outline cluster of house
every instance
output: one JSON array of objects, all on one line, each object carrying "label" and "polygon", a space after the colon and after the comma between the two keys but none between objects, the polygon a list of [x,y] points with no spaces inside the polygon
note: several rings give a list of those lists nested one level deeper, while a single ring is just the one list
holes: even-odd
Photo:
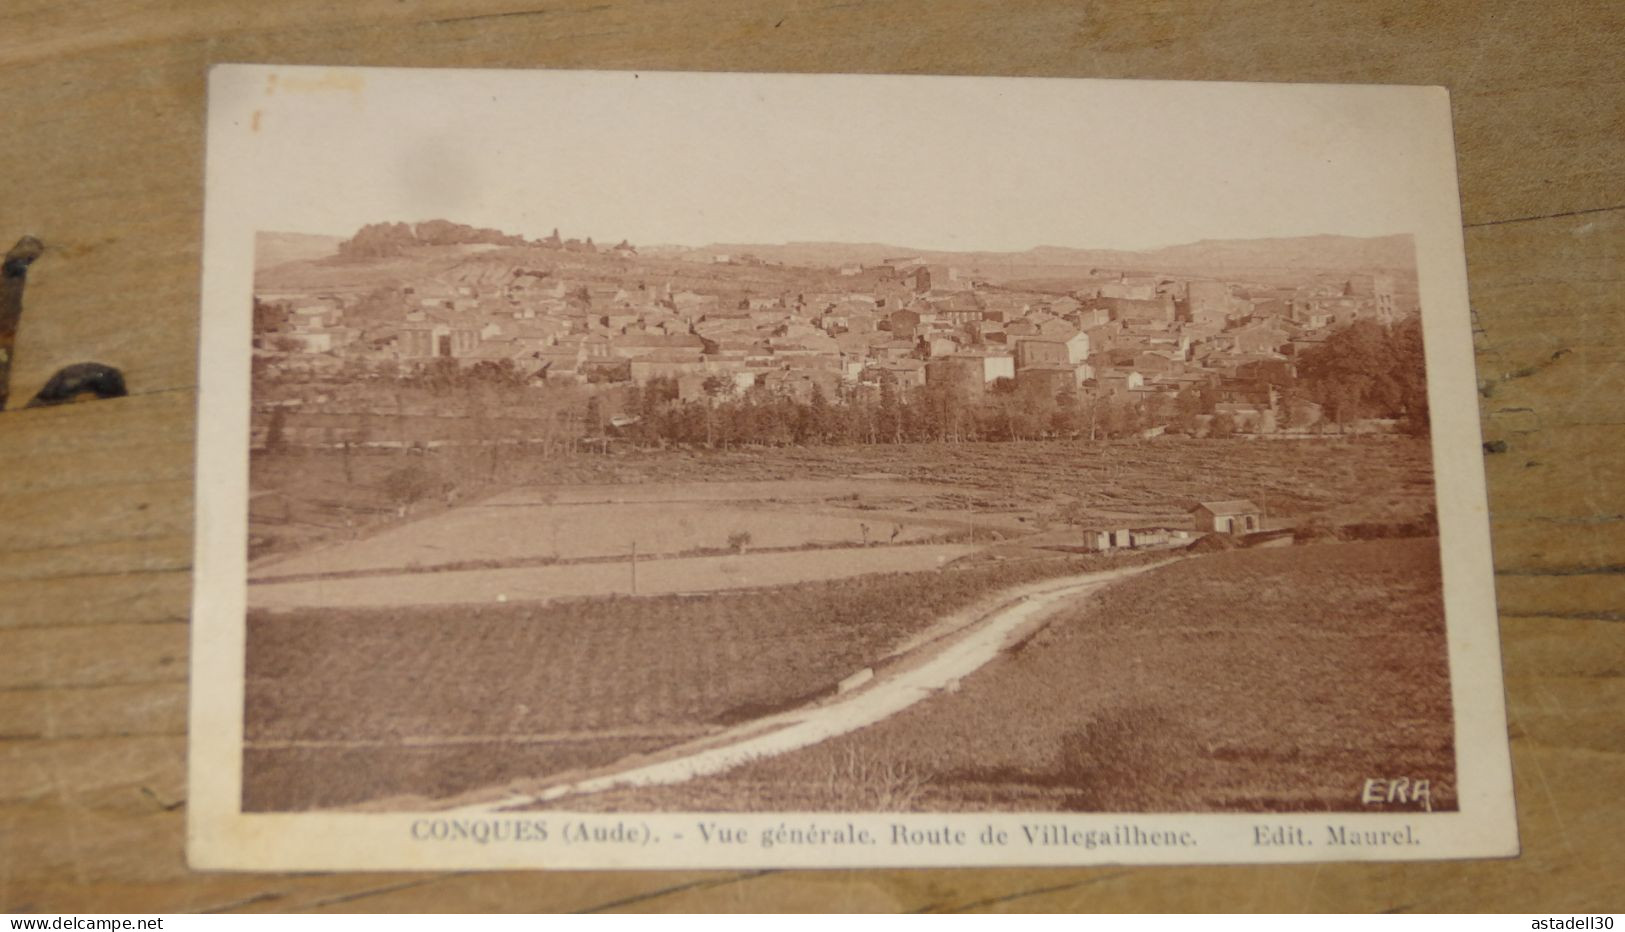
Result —
[{"label": "cluster of house", "polygon": [[1199,502],[1191,511],[1196,530],[1158,526],[1100,528],[1086,528],[1082,535],[1084,549],[1096,552],[1178,546],[1190,542],[1194,536],[1210,533],[1241,537],[1264,530],[1264,511],[1250,499]]},{"label": "cluster of house", "polygon": [[[1202,386],[1214,394],[1213,414],[1230,414],[1241,428],[1265,432],[1278,428],[1280,390],[1295,378],[1295,358],[1357,319],[1391,322],[1397,316],[1393,278],[1376,274],[1314,277],[1287,287],[1098,270],[1066,295],[990,285],[952,268],[898,258],[875,265],[804,271],[794,288],[754,293],[724,275],[712,290],[649,283],[629,247],[617,247],[625,260],[576,279],[496,262],[460,266],[456,276],[424,280],[402,290],[398,314],[351,319],[358,297],[333,294],[261,293],[259,299],[289,307],[287,332],[276,335],[296,359],[277,358],[277,365],[312,366],[353,357],[406,367],[443,357],[465,364],[507,360],[531,380],[591,382],[674,380],[684,400],[761,388],[807,400],[817,391],[832,400],[848,389],[892,384],[901,389],[944,383],[967,392],[985,392],[1003,378],[1036,390],[1134,402],[1171,398],[1188,386]],[[1313,405],[1292,412],[1301,424],[1319,419]]]}]

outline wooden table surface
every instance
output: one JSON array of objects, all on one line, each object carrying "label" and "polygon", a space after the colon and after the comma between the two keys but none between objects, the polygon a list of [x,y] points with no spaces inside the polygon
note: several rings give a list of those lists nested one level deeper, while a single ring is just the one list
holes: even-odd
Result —
[{"label": "wooden table surface", "polygon": [[[128,399],[0,413],[0,910],[160,912],[203,910],[1413,910],[1594,911],[1625,906],[1625,726],[1625,321],[1620,257],[1625,240],[1624,4],[1614,2],[1246,0],[1191,2],[634,2],[514,0],[295,0],[257,5],[227,0],[60,0],[53,4],[8,4],[0,37],[0,246],[32,233],[49,248],[31,275],[12,398],[27,398],[61,365],[91,359],[122,367],[133,392]],[[1436,84],[1453,91],[1485,437],[1506,444],[1487,458],[1523,855],[1515,860],[1395,865],[922,871],[270,875],[189,873],[183,856],[186,678],[206,66],[236,61],[374,65],[881,72]]]}]

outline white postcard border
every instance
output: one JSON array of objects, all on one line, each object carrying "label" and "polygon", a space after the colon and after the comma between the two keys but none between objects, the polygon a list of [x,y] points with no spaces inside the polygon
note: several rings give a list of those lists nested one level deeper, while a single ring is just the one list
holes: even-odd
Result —
[{"label": "white postcard border", "polygon": [[[1414,189],[1403,193],[1425,203],[1426,224],[1415,232],[1426,351],[1456,742],[1459,812],[1444,813],[1139,814],[576,814],[555,811],[477,815],[438,813],[359,814],[355,813],[245,814],[240,811],[242,765],[251,319],[246,311],[253,277],[253,202],[278,195],[259,186],[255,112],[271,73],[294,74],[347,93],[359,81],[422,80],[423,71],[226,65],[210,71],[202,307],[189,767],[188,858],[196,868],[246,870],[862,867],[1256,863],[1505,857],[1518,853],[1504,705],[1469,310],[1448,96],[1443,89],[1225,84],[1226,93],[1255,96],[1262,107],[1281,94],[1364,94],[1415,126]],[[708,82],[733,87],[754,82],[865,82],[876,90],[932,82],[999,81],[1014,99],[1030,83],[1054,85],[1058,79],[643,74],[642,82],[703,93]],[[1127,825],[1143,833],[1188,833],[1191,845],[1113,844],[1024,844],[1023,826],[1058,825],[1063,833],[1112,833]],[[585,72],[439,72],[440,80],[481,82],[617,80],[625,75]],[[779,827],[867,830],[873,843],[771,844]],[[965,833],[966,843],[892,844],[898,825],[920,832]],[[1325,843],[1338,826],[1352,833],[1389,832],[1394,844],[1336,846]],[[744,831],[741,844],[701,840],[703,823]],[[596,843],[570,839],[585,827],[613,835],[618,825],[624,839]],[[1278,828],[1312,844],[1258,844]],[[1155,81],[1170,93],[1204,86]],[[462,829],[435,827],[436,821],[465,821]]]}]

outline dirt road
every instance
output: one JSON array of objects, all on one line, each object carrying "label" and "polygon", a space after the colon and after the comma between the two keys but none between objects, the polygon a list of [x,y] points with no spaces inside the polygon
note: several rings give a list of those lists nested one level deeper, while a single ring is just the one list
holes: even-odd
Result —
[{"label": "dirt road", "polygon": [[489,812],[629,786],[670,784],[724,771],[749,761],[800,749],[878,722],[911,706],[941,690],[957,688],[959,680],[993,660],[1000,650],[1029,633],[1056,609],[1111,582],[1165,564],[1156,563],[1038,584],[1015,591],[1010,599],[970,623],[899,656],[864,685],[833,700],[742,724],[725,732],[662,752],[658,761],[546,787],[539,791],[457,809],[463,812]]}]

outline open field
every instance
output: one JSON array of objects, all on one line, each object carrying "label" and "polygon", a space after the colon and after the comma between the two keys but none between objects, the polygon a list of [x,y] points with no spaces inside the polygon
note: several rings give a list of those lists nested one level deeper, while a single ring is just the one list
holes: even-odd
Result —
[{"label": "open field", "polygon": [[[264,578],[313,573],[400,570],[473,562],[496,563],[540,559],[565,560],[628,555],[634,544],[640,556],[675,556],[699,550],[727,550],[734,535],[746,534],[751,548],[776,549],[813,546],[860,546],[868,542],[911,543],[943,534],[943,524],[884,521],[856,510],[779,504],[770,499],[750,499],[750,490],[715,485],[703,491],[736,492],[737,497],[723,501],[684,497],[690,489],[653,483],[638,490],[644,495],[635,501],[605,500],[602,488],[565,487],[571,498],[584,499],[587,491],[597,491],[599,501],[552,503],[533,500],[536,490],[521,490],[390,527],[366,538],[259,565],[250,576]],[[838,484],[851,497],[876,495],[857,480]]]},{"label": "open field", "polygon": [[933,569],[977,552],[973,545],[926,545],[865,547],[641,560],[635,566],[628,560],[563,565],[400,573],[256,583],[249,586],[249,606],[254,609],[398,607],[549,600],[614,595],[658,595],[767,587],[872,574]]},{"label": "open field", "polygon": [[1047,581],[1003,590],[996,605],[967,618],[964,614],[916,635],[880,663],[862,671],[862,681],[828,698],[675,746],[645,762],[615,765],[566,782],[537,782],[510,787],[508,796],[473,803],[490,812],[527,808],[539,801],[549,801],[625,787],[671,785],[730,770],[758,759],[797,751],[880,722],[956,684],[995,658],[1004,649],[1042,627],[1050,614],[1092,591],[1158,565],[1145,563]]},{"label": "open field", "polygon": [[830,501],[883,500],[906,501],[916,497],[934,495],[941,490],[929,483],[903,481],[882,472],[831,479],[778,479],[762,480],[613,483],[518,487],[488,499],[487,504],[508,506],[685,503],[702,502],[814,503]]},{"label": "open field", "polygon": [[244,809],[269,811],[352,805],[409,795],[446,795],[608,763],[810,700],[833,690],[835,683],[955,612],[968,611],[1002,587],[1136,562],[1131,558],[1057,558],[973,569],[881,575],[704,596],[588,599],[569,602],[377,609],[306,609],[283,613],[250,612],[247,630]]},{"label": "open field", "polygon": [[[1027,581],[1157,558],[1157,554],[1053,560],[1040,547],[1066,542],[1078,523],[1191,525],[1184,509],[1195,500],[1249,496],[1267,507],[1272,524],[1412,521],[1433,507],[1426,441],[1384,438],[1275,441],[1046,442],[647,451],[572,457],[509,455],[493,478],[484,456],[298,451],[253,455],[252,487],[282,503],[251,515],[256,539],[275,538],[250,587],[245,805],[255,811],[380,804],[409,795],[439,797],[598,767],[701,737],[729,724],[808,701],[952,613]],[[1122,586],[1138,600],[1080,612],[1058,644],[1038,643],[968,679],[963,693],[936,698],[898,717],[927,724],[892,735],[890,722],[715,779],[771,782],[770,808],[817,808],[793,768],[809,754],[813,770],[929,774],[930,806],[1016,808],[1237,807],[1257,798],[1286,807],[1329,806],[1328,787],[1283,775],[1278,799],[1252,783],[1268,765],[1297,766],[1283,747],[1248,745],[1272,702],[1279,708],[1373,708],[1365,690],[1421,670],[1423,707],[1443,685],[1435,542],[1402,541],[1215,554]],[[1087,774],[1099,740],[1127,764],[1199,771],[1173,798],[1150,782],[1132,799]],[[457,490],[462,505],[434,495],[400,518],[382,490],[389,472],[414,462]],[[1212,696],[1174,690],[1179,676],[1251,676],[1282,667],[1272,689],[1221,681]],[[1448,708],[1417,711],[1411,730],[1443,724],[1448,764]],[[1243,775],[1229,789],[1203,782],[1219,771],[1202,754]],[[1218,748],[1187,754],[1210,726]],[[1380,674],[1368,656],[1394,661],[1401,674]],[[639,540],[636,599],[632,590],[631,540]],[[733,534],[749,534],[745,552],[725,552]],[[964,722],[950,709],[981,695]],[[1009,664],[1026,657],[1056,657],[1030,669]],[[1384,616],[1391,587],[1404,610]],[[987,537],[964,543],[957,536],[972,526]],[[705,794],[706,780],[669,791]],[[1393,748],[1421,747],[1407,730]],[[1439,669],[1406,666],[1437,656]],[[1359,762],[1393,761],[1372,750]],[[1144,749],[1129,738],[1158,734]]]},{"label": "open field", "polygon": [[557,804],[567,808],[790,811],[883,808],[880,800],[923,811],[1249,811],[1362,810],[1359,790],[1367,777],[1429,779],[1434,810],[1455,808],[1454,748],[1436,538],[1233,551],[1180,561],[1103,590],[950,691],[862,731],[684,785],[573,798]]},{"label": "open field", "polygon": [[[1197,440],[1172,437],[1143,442],[1032,442],[630,451],[608,455],[544,456],[512,451],[492,476],[484,454],[441,451],[418,457],[378,451],[346,456],[333,451],[255,452],[251,460],[253,553],[296,554],[357,534],[368,539],[401,523],[383,490],[387,474],[415,462],[462,491],[462,501],[544,505],[614,501],[626,504],[656,500],[791,504],[849,518],[832,536],[850,538],[859,523],[886,524],[876,532],[889,536],[893,524],[972,522],[1005,534],[1055,525],[1064,518],[1103,524],[1188,524],[1187,507],[1198,500],[1251,498],[1266,508],[1271,527],[1317,517],[1331,523],[1412,520],[1434,507],[1429,442],[1412,437],[1296,440]],[[510,533],[497,526],[472,535],[479,546],[499,547],[503,534],[532,534],[518,521]],[[455,550],[419,557],[423,565],[467,560]],[[433,500],[417,504],[408,523],[433,514],[443,506]],[[521,548],[545,552],[553,546],[546,531]],[[689,537],[705,547],[720,546],[713,528]]]}]

